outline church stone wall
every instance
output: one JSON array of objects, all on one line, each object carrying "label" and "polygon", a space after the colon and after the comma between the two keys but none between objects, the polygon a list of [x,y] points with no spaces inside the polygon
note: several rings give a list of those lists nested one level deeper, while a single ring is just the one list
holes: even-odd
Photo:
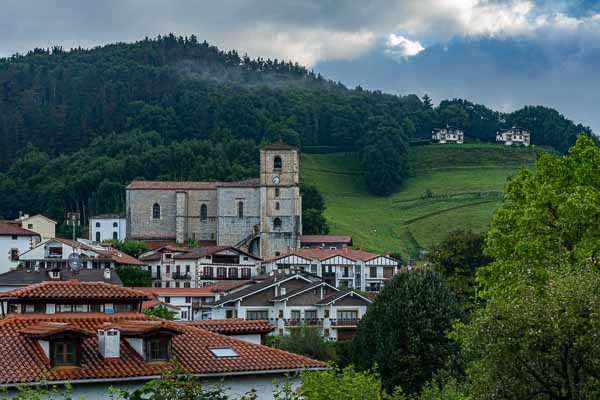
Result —
[{"label": "church stone wall", "polygon": [[[219,245],[235,245],[245,238],[252,234],[255,226],[260,224],[260,190],[257,188],[231,188],[226,187],[217,189],[218,195],[218,241]],[[244,203],[244,209],[243,218],[238,218],[238,202]]]},{"label": "church stone wall", "polygon": [[[128,193],[127,199],[128,201],[128,237],[161,238],[176,238],[176,195],[175,191],[169,190],[133,190]],[[159,204],[161,208],[161,214],[160,219],[153,219],[152,208],[155,203]]]},{"label": "church stone wall", "polygon": [[[190,190],[188,193],[188,200],[186,210],[186,214],[187,226],[186,230],[187,240],[216,240],[218,208],[217,193],[216,189],[208,190]],[[201,220],[201,207],[204,203],[207,207],[207,218],[205,221]]]}]

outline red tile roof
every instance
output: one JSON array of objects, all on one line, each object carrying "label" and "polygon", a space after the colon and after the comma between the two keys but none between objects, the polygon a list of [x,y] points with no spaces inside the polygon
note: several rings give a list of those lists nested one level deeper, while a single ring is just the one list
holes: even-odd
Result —
[{"label": "red tile roof", "polygon": [[143,287],[135,287],[134,289],[150,294],[154,294],[164,296],[215,296],[212,285],[211,286],[192,288],[165,288]]},{"label": "red tile roof", "polygon": [[145,264],[134,257],[133,257],[114,248],[108,247],[103,247],[102,249],[98,249],[94,247],[80,242],[67,239],[59,238],[54,239],[59,241],[71,247],[78,248],[95,253],[102,257],[106,258],[111,259],[114,263],[124,265],[136,265],[140,266]]},{"label": "red tile roof", "polygon": [[[182,331],[172,339],[172,352],[186,372],[197,375],[218,377],[227,374],[278,371],[295,371],[307,368],[324,368],[327,364],[306,357],[220,335],[193,326],[170,321],[166,321],[136,313],[124,313],[111,315],[92,313],[88,314],[32,314],[12,316],[0,321],[0,384],[14,384],[39,381],[44,379],[50,382],[67,380],[73,383],[89,380],[115,379],[133,377],[156,377],[165,369],[170,367],[167,363],[147,363],[140,356],[125,340],[121,340],[120,355],[118,359],[105,360],[99,353],[96,336],[83,340],[81,367],[73,368],[51,368],[47,358],[37,341],[22,333],[22,331],[45,322],[65,323],[84,331],[95,332],[107,324],[126,325],[133,321],[163,321],[164,326]],[[234,358],[216,358],[208,348],[229,346],[240,355]]]},{"label": "red tile roof", "polygon": [[308,249],[298,249],[290,252],[270,259],[265,261],[275,261],[291,255],[296,255],[308,259],[313,259],[324,260],[336,256],[340,256],[355,260],[367,261],[380,256],[379,254],[372,253],[361,250],[351,249],[352,248],[333,249],[312,248]]},{"label": "red tile roof", "polygon": [[32,338],[46,338],[61,333],[70,333],[78,335],[76,336],[90,337],[94,335],[94,333],[76,326],[68,323],[47,321],[42,321],[28,326],[20,330],[20,333]]},{"label": "red tile roof", "polygon": [[247,180],[232,182],[218,182],[196,181],[146,181],[134,180],[125,188],[128,190],[147,189],[170,190],[181,190],[192,189],[201,190],[203,189],[208,190],[215,189],[219,187],[255,187],[259,185],[259,179],[251,179]]},{"label": "red tile roof", "polygon": [[0,236],[11,236],[15,235],[22,236],[40,236],[38,233],[25,229],[19,226],[20,222],[10,221],[0,221]]},{"label": "red tile roof", "polygon": [[74,279],[67,281],[46,281],[36,284],[27,286],[6,292],[0,293],[0,298],[35,299],[74,300],[87,300],[91,299],[96,300],[149,300],[151,297],[145,292],[110,284],[103,282],[82,282]]},{"label": "red tile roof", "polygon": [[234,334],[268,333],[274,329],[267,320],[255,320],[233,319],[225,319],[223,320],[208,320],[186,321],[181,323],[187,324],[221,334],[229,335]]},{"label": "red tile roof", "polygon": [[352,244],[352,236],[346,235],[300,235],[300,243],[343,243]]}]

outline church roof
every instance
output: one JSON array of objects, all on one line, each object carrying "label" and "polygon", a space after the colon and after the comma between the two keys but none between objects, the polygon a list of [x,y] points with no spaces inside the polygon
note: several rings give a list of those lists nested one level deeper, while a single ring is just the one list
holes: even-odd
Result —
[{"label": "church roof", "polygon": [[255,187],[259,186],[259,179],[251,179],[247,180],[232,182],[222,182],[214,181],[216,182],[204,181],[148,181],[134,180],[125,188],[128,190],[147,189],[152,190],[185,190],[189,189],[206,190],[215,189],[219,187]]},{"label": "church roof", "polygon": [[297,150],[297,147],[293,146],[282,141],[278,141],[262,146],[261,149],[264,150]]}]

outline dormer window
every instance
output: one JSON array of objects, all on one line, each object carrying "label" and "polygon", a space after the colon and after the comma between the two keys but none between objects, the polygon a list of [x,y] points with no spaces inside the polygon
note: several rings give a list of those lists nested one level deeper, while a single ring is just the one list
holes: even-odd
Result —
[{"label": "dormer window", "polygon": [[239,357],[239,355],[232,347],[228,346],[224,346],[220,347],[210,347],[208,348],[211,353],[217,358],[234,358]]},{"label": "dormer window", "polygon": [[49,270],[50,278],[55,279],[60,279],[60,271],[58,270],[51,270],[50,272]]},{"label": "dormer window", "polygon": [[146,353],[146,361],[168,361],[171,357],[171,338],[169,337],[158,336],[146,339],[145,345]]},{"label": "dormer window", "polygon": [[77,340],[70,340],[63,339],[59,340],[55,340],[51,342],[51,361],[52,367],[73,366],[78,366],[80,363],[80,350],[81,342]]}]

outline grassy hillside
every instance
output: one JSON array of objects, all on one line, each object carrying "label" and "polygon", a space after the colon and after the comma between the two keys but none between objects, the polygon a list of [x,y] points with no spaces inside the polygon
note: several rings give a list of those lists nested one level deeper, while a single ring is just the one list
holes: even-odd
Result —
[{"label": "grassy hillside", "polygon": [[326,216],[333,233],[347,233],[353,236],[355,244],[369,250],[385,252],[400,252],[406,257],[415,257],[420,249],[425,249],[442,238],[452,229],[463,228],[479,231],[485,230],[494,212],[501,200],[501,193],[508,178],[523,167],[531,167],[540,151],[534,148],[511,148],[494,145],[470,144],[462,146],[438,145],[411,148],[411,176],[405,183],[401,190],[388,197],[375,197],[366,192],[360,175],[357,156],[352,153],[339,153],[302,156],[302,177],[308,183],[315,184],[325,197],[327,207]]}]

